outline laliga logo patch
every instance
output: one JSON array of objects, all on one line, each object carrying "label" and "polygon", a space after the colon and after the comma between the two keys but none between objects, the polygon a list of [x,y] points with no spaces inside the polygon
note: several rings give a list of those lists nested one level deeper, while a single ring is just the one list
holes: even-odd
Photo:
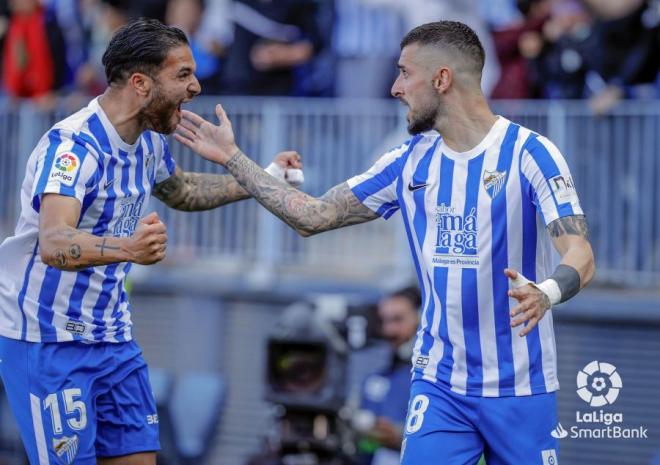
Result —
[{"label": "laliga logo patch", "polygon": [[578,388],[577,393],[581,399],[588,403],[593,407],[600,407],[606,405],[613,404],[616,400],[622,387],[622,380],[614,365],[604,362],[592,361],[583,368],[577,375],[577,384]]},{"label": "laliga logo patch", "polygon": [[56,159],[50,176],[51,180],[55,179],[67,185],[72,185],[74,181],[76,172],[80,165],[80,159],[74,154],[69,152],[59,155]]},{"label": "laliga logo patch", "polygon": [[483,177],[483,184],[485,189],[491,198],[494,199],[501,191],[505,183],[507,172],[505,171],[500,172],[498,171],[491,171],[485,170]]}]

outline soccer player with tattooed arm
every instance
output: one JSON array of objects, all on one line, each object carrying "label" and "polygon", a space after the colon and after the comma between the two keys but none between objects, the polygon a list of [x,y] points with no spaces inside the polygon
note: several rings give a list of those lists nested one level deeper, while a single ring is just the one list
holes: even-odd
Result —
[{"label": "soccer player with tattooed arm", "polygon": [[[192,100],[200,91],[191,50],[184,32],[152,20],[138,20],[116,31],[103,57],[109,88],[81,110],[56,124],[43,136],[29,158],[21,191],[21,214],[14,235],[0,244],[0,374],[31,465],[154,465],[159,444],[158,417],[142,351],[132,337],[131,310],[124,284],[132,264],[150,265],[165,258],[168,232],[156,213],[145,212],[152,195],[172,208],[184,211],[209,210],[250,196],[232,176],[187,172],[178,167],[171,156],[165,135],[173,132],[181,118],[181,104]],[[279,154],[268,170],[284,181],[288,170],[302,168],[297,154]]]},{"label": "soccer player with tattooed arm", "polygon": [[[225,166],[240,185],[263,205],[304,237],[401,213],[423,296],[423,312],[414,347],[412,383],[402,451],[402,465],[474,465],[483,452],[489,465],[558,464],[558,441],[549,434],[557,426],[556,391],[559,387],[551,307],[571,298],[592,280],[595,268],[584,215],[565,158],[547,138],[491,112],[480,86],[485,53],[474,31],[460,22],[443,21],[422,25],[409,32],[402,40],[398,74],[391,93],[410,109],[407,116],[410,139],[383,155],[369,170],[333,188],[317,199],[269,176],[236,146],[231,124],[221,106],[216,107],[219,125],[186,111],[174,137],[205,158]],[[553,270],[553,246],[562,260]],[[514,424],[515,440],[510,436]]]}]

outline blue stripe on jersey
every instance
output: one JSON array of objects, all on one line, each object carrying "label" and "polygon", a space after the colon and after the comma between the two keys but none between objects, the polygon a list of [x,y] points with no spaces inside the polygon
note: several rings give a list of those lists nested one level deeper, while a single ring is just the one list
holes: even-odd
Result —
[{"label": "blue stripe on jersey", "polygon": [[[76,280],[69,298],[69,305],[67,311],[67,316],[71,319],[76,320],[80,319],[82,312],[82,301],[86,292],[88,290],[90,278],[93,273],[93,268],[87,268],[89,269],[82,270],[77,273]],[[74,334],[74,339],[80,339],[80,336]]]},{"label": "blue stripe on jersey", "polygon": [[40,196],[45,189],[54,160],[56,151],[62,141],[59,128],[58,130],[51,130],[48,135],[49,143],[41,172],[34,196],[31,203],[35,211],[39,212],[40,208]]},{"label": "blue stripe on jersey", "polygon": [[115,272],[119,264],[115,263],[106,267],[105,273],[105,277],[102,283],[102,288],[92,311],[94,328],[92,332],[95,340],[102,340],[106,329],[105,322],[103,318],[106,307],[107,308],[112,296],[112,291],[116,285],[117,281],[115,274]]},{"label": "blue stripe on jersey", "polygon": [[38,240],[36,240],[34,248],[31,257],[26,267],[24,275],[23,284],[21,289],[18,295],[18,305],[21,311],[22,315],[22,321],[21,340],[26,340],[27,325],[27,321],[26,316],[24,309],[24,302],[29,282],[29,278],[34,264],[38,248]]},{"label": "blue stripe on jersey", "polygon": [[155,171],[156,167],[155,154],[153,142],[153,134],[151,131],[147,131],[144,135],[144,138],[147,144],[148,151],[148,155],[149,155],[153,158],[150,167],[150,172],[145,173],[148,177],[150,186],[153,186],[155,182]]},{"label": "blue stripe on jersey", "polygon": [[165,162],[167,168],[170,175],[174,174],[176,165],[171,155],[167,141],[166,136],[160,135],[162,143],[163,151],[163,159]]},{"label": "blue stripe on jersey", "polygon": [[397,203],[393,202],[389,202],[382,204],[379,208],[376,213],[380,216],[381,216],[385,219],[389,219],[398,209]]},{"label": "blue stripe on jersey", "polygon": [[87,211],[96,199],[98,195],[99,191],[98,183],[92,191],[91,191],[84,196],[81,209],[78,225],[79,226],[83,218]]},{"label": "blue stripe on jersey", "polygon": [[[437,377],[441,379],[444,378],[449,384],[450,382],[453,365],[453,346],[450,341],[448,333],[446,300],[447,296],[448,274],[448,267],[434,267],[434,289],[439,299],[441,308],[441,317],[439,331],[439,336],[444,343],[442,359],[439,362],[437,368]],[[454,161],[447,157],[443,154],[441,158],[439,187],[438,192],[437,205],[451,207],[454,167]]]},{"label": "blue stripe on jersey", "polygon": [[109,186],[106,188],[107,196],[103,209],[103,211],[92,231],[92,235],[102,236],[107,231],[109,223],[112,219],[114,214],[114,207],[116,196],[114,185],[115,173],[114,173],[117,162],[117,157],[112,157],[108,164],[106,183]]},{"label": "blue stripe on jersey", "polygon": [[38,316],[41,338],[49,340],[56,337],[56,332],[55,328],[52,324],[52,320],[54,315],[53,306],[62,271],[47,265],[38,300],[39,304],[38,312]]},{"label": "blue stripe on jersey", "polygon": [[[120,320],[124,313],[121,311],[121,307],[128,299],[128,297],[124,287],[124,280],[122,279],[118,286],[120,293],[112,313],[111,318],[115,319],[112,325],[115,329],[116,338],[118,342],[125,342],[125,335],[122,331],[126,323]],[[130,262],[124,271],[125,275],[128,274],[128,269],[130,269]]]},{"label": "blue stripe on jersey", "polygon": [[559,204],[555,196],[554,191],[550,183],[550,179],[561,174],[559,169],[552,156],[545,146],[539,141],[537,136],[535,134],[534,137],[528,140],[526,146],[527,150],[538,166],[544,177],[555,204],[559,217],[572,216],[574,212],[570,203],[565,203]]},{"label": "blue stripe on jersey", "polygon": [[[425,199],[426,187],[413,192],[413,197],[415,205],[415,214],[413,220],[413,227],[420,249],[423,249],[427,227],[427,213],[425,207]],[[426,183],[429,177],[429,168],[437,146],[441,139],[439,136],[419,162],[412,177],[412,182],[417,185]],[[427,304],[424,314],[426,318],[426,326],[429,330],[424,331],[422,335],[422,340],[421,353],[427,357],[433,344],[434,339],[430,331],[435,310],[435,303],[432,297]],[[420,285],[422,285],[423,281],[420,279]],[[400,204],[404,203],[402,198]]]},{"label": "blue stripe on jersey", "polygon": [[[367,198],[375,194],[386,187],[391,185],[400,175],[405,162],[415,146],[423,137],[423,135],[416,135],[411,141],[406,151],[400,156],[396,158],[393,162],[386,166],[378,173],[361,183],[354,186],[352,190],[361,203]],[[401,195],[398,195],[398,204],[402,203]]]},{"label": "blue stripe on jersey", "polygon": [[[473,268],[462,268],[462,274],[461,287],[463,328],[466,354],[467,374],[467,381],[466,392],[475,395],[480,395],[482,390],[483,374],[479,328],[478,283],[477,276],[477,270]],[[475,218],[477,214],[478,195],[480,191],[482,171],[485,153],[468,161],[468,170],[466,186],[466,198],[464,212],[464,218],[471,214],[474,209]]]},{"label": "blue stripe on jersey", "polygon": [[492,200],[491,207],[492,237],[492,267],[494,318],[496,330],[496,335],[499,373],[499,396],[515,395],[515,373],[513,361],[513,353],[511,336],[509,298],[507,294],[508,288],[508,279],[503,272],[508,266],[508,254],[506,189],[510,172],[515,144],[520,126],[510,123],[501,146],[497,167],[497,172],[507,172],[503,187],[498,195]]},{"label": "blue stripe on jersey", "polygon": [[91,132],[99,143],[100,144],[101,152],[112,156],[113,150],[109,138],[105,129],[98,115],[95,113],[88,119],[87,123]]},{"label": "blue stripe on jersey", "polygon": [[[533,191],[532,187],[519,168],[520,184],[521,184],[522,214],[522,238],[523,242],[522,247],[522,267],[521,271],[525,277],[535,282],[537,280],[536,271],[536,256],[537,240],[536,211],[532,199],[529,194]],[[531,390],[532,394],[546,393],[545,384],[545,380],[542,367],[542,349],[540,341],[539,329],[537,324],[526,337],[528,351],[530,382]],[[520,165],[522,160],[519,156]]]},{"label": "blue stripe on jersey", "polygon": [[[406,204],[403,200],[403,186],[402,177],[398,175],[397,188],[397,194],[402,212],[404,227],[412,254],[414,264],[421,290],[421,294],[422,302],[432,301],[432,298],[427,299],[427,293],[421,273],[421,268],[418,255],[415,252],[415,242],[414,242],[408,217]],[[412,139],[408,148],[401,157],[402,159],[401,166],[405,166],[406,163],[409,156],[417,142],[422,138],[421,136]]]},{"label": "blue stripe on jersey", "polygon": [[[108,304],[111,300],[117,279],[115,274],[119,264],[117,263],[106,267],[106,277],[102,284],[102,288],[92,312],[95,326],[93,333],[96,340],[102,339],[106,328],[103,316]],[[120,188],[122,192],[126,197],[130,197],[131,193],[128,186],[129,178],[130,160],[127,152],[120,150],[118,152],[122,163],[120,183]],[[116,158],[113,158],[109,164],[114,168],[113,160],[116,164]],[[113,211],[114,213],[114,199],[112,199]],[[109,197],[106,206],[111,201]],[[109,177],[111,173],[114,169],[108,173]],[[113,189],[113,196],[116,196]]]}]

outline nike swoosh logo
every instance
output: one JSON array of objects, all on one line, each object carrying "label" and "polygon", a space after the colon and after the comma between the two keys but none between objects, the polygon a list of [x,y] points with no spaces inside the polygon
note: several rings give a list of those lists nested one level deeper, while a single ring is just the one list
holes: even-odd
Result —
[{"label": "nike swoosh logo", "polygon": [[409,191],[413,192],[421,189],[429,185],[426,183],[414,185],[411,183],[409,183],[408,188]]},{"label": "nike swoosh logo", "polygon": [[104,185],[104,190],[107,190],[108,187],[112,185],[115,181],[114,178],[113,180],[107,181]]}]

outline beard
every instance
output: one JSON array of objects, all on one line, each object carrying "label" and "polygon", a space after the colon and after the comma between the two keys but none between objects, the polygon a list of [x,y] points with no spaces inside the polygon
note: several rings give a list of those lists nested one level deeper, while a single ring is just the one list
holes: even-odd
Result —
[{"label": "beard", "polygon": [[414,135],[434,129],[439,113],[439,105],[436,104],[432,105],[427,105],[416,113],[411,111],[407,129],[410,135]]},{"label": "beard", "polygon": [[161,86],[154,86],[153,95],[149,103],[145,105],[141,111],[141,118],[144,127],[159,133],[166,134],[171,134],[176,128],[177,122],[173,122],[173,116],[179,107],[180,99],[176,99],[169,98],[162,90]]}]

